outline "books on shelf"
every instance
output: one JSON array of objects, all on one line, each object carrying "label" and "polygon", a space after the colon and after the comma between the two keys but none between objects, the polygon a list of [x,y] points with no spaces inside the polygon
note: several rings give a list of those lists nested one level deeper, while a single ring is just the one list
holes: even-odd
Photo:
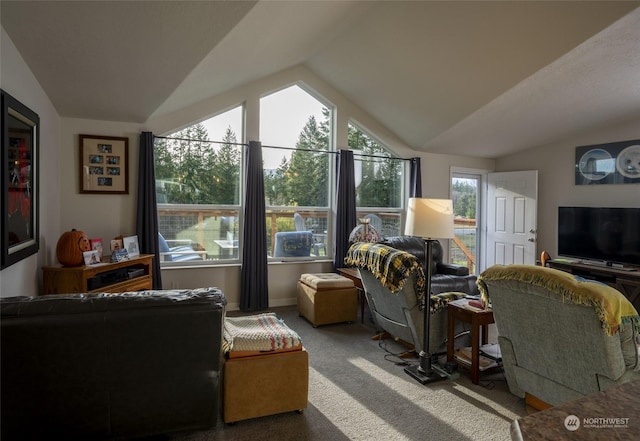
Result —
[{"label": "books on shelf", "polygon": [[[450,304],[473,311],[478,312],[482,312],[486,310],[482,307],[482,303],[476,299],[465,298],[461,298],[463,299],[454,300],[448,303]],[[491,308],[491,303],[488,307]]]},{"label": "books on shelf", "polygon": [[[454,359],[459,362],[470,368],[472,364],[471,347],[457,348],[454,354]],[[479,358],[479,370],[482,371],[496,367],[501,365],[500,361],[490,358],[480,353]]]},{"label": "books on shelf", "polygon": [[486,357],[499,362],[502,361],[501,353],[500,348],[498,344],[487,344],[479,347],[480,354]]}]

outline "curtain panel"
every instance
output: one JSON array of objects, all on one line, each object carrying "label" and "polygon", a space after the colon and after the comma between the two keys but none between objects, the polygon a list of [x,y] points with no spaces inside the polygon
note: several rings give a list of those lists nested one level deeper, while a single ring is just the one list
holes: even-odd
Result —
[{"label": "curtain panel", "polygon": [[153,289],[162,289],[162,285],[160,267],[160,260],[158,240],[158,221],[155,179],[154,148],[154,137],[152,132],[143,132],[140,135],[139,150],[138,188],[137,197],[136,230],[140,252],[146,254],[153,254],[155,257],[153,263]]},{"label": "curtain panel", "polygon": [[415,157],[410,159],[410,180],[409,197],[416,198],[421,198],[422,196],[421,168],[421,161],[419,157]]},{"label": "curtain panel", "polygon": [[339,152],[337,167],[337,196],[336,219],[335,251],[333,265],[334,269],[345,266],[344,259],[346,256],[349,246],[348,238],[351,230],[357,226],[356,203],[356,196],[354,164],[354,151],[342,149]]},{"label": "curtain panel", "polygon": [[244,219],[244,224],[242,246],[241,285],[240,307],[241,311],[255,311],[264,310],[269,307],[267,256],[266,212],[262,152],[261,142],[251,141],[245,149],[246,155],[245,184]]}]

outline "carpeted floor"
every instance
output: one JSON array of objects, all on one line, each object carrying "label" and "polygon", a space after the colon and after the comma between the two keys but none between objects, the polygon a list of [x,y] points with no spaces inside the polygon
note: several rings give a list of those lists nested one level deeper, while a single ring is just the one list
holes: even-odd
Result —
[{"label": "carpeted floor", "polygon": [[[232,425],[225,425],[221,419],[216,428],[206,431],[198,431],[168,435],[160,438],[173,441],[238,440],[256,441],[261,440],[296,441],[345,440],[457,440],[510,440],[509,428],[512,420],[526,415],[524,401],[511,395],[501,372],[482,375],[479,386],[471,384],[468,371],[460,370],[460,378],[423,386],[405,373],[400,359],[392,354],[404,351],[405,347],[391,340],[377,341],[371,339],[375,332],[371,324],[359,323],[329,325],[313,328],[304,318],[298,317],[296,306],[271,309],[301,336],[309,355],[310,366],[308,407],[301,415],[295,412],[242,421]],[[408,359],[412,363],[417,363],[417,359]]]}]

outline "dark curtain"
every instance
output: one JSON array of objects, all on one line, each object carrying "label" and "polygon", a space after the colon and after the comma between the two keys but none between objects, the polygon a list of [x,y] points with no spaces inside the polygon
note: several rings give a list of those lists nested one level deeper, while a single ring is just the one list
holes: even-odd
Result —
[{"label": "dark curtain", "polygon": [[268,282],[266,221],[265,216],[265,200],[262,149],[261,142],[251,141],[245,150],[246,154],[245,184],[246,192],[244,204],[244,225],[242,247],[241,285],[240,310],[245,311],[266,310],[269,306]]},{"label": "dark curtain", "polygon": [[410,180],[409,197],[418,198],[422,197],[421,167],[420,157],[411,158],[410,165]]},{"label": "dark curtain", "polygon": [[158,241],[158,223],[157,204],[155,186],[154,151],[154,135],[150,132],[142,132],[140,136],[139,151],[138,187],[137,200],[136,227],[140,252],[144,254],[151,254],[156,255],[153,264],[153,289],[162,289],[162,285],[160,269],[160,259]]},{"label": "dark curtain", "polygon": [[349,246],[348,238],[351,231],[357,225],[356,204],[355,178],[354,167],[354,156],[353,151],[342,149],[339,152],[337,178],[338,176],[337,189],[336,233],[335,242],[334,269],[344,267],[344,257],[346,256]]}]

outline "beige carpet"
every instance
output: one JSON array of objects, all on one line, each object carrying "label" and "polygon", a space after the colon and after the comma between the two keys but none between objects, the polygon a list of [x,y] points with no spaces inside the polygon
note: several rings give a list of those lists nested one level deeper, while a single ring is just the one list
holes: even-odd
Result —
[{"label": "beige carpet", "polygon": [[524,401],[511,395],[501,372],[481,376],[480,385],[472,385],[467,371],[461,370],[459,379],[422,386],[403,371],[404,366],[396,364],[400,359],[386,352],[381,345],[394,354],[406,349],[396,342],[385,340],[382,344],[371,339],[374,332],[372,325],[359,323],[330,325],[313,328],[305,319],[298,317],[296,307],[272,308],[288,325],[299,333],[309,353],[310,373],[308,407],[301,415],[295,412],[243,421],[227,426],[221,420],[215,429],[167,435],[160,438],[173,441],[236,440],[258,441],[263,440],[297,441],[306,440],[360,440],[364,441],[401,440],[510,440],[509,428],[512,420],[526,415]]}]

